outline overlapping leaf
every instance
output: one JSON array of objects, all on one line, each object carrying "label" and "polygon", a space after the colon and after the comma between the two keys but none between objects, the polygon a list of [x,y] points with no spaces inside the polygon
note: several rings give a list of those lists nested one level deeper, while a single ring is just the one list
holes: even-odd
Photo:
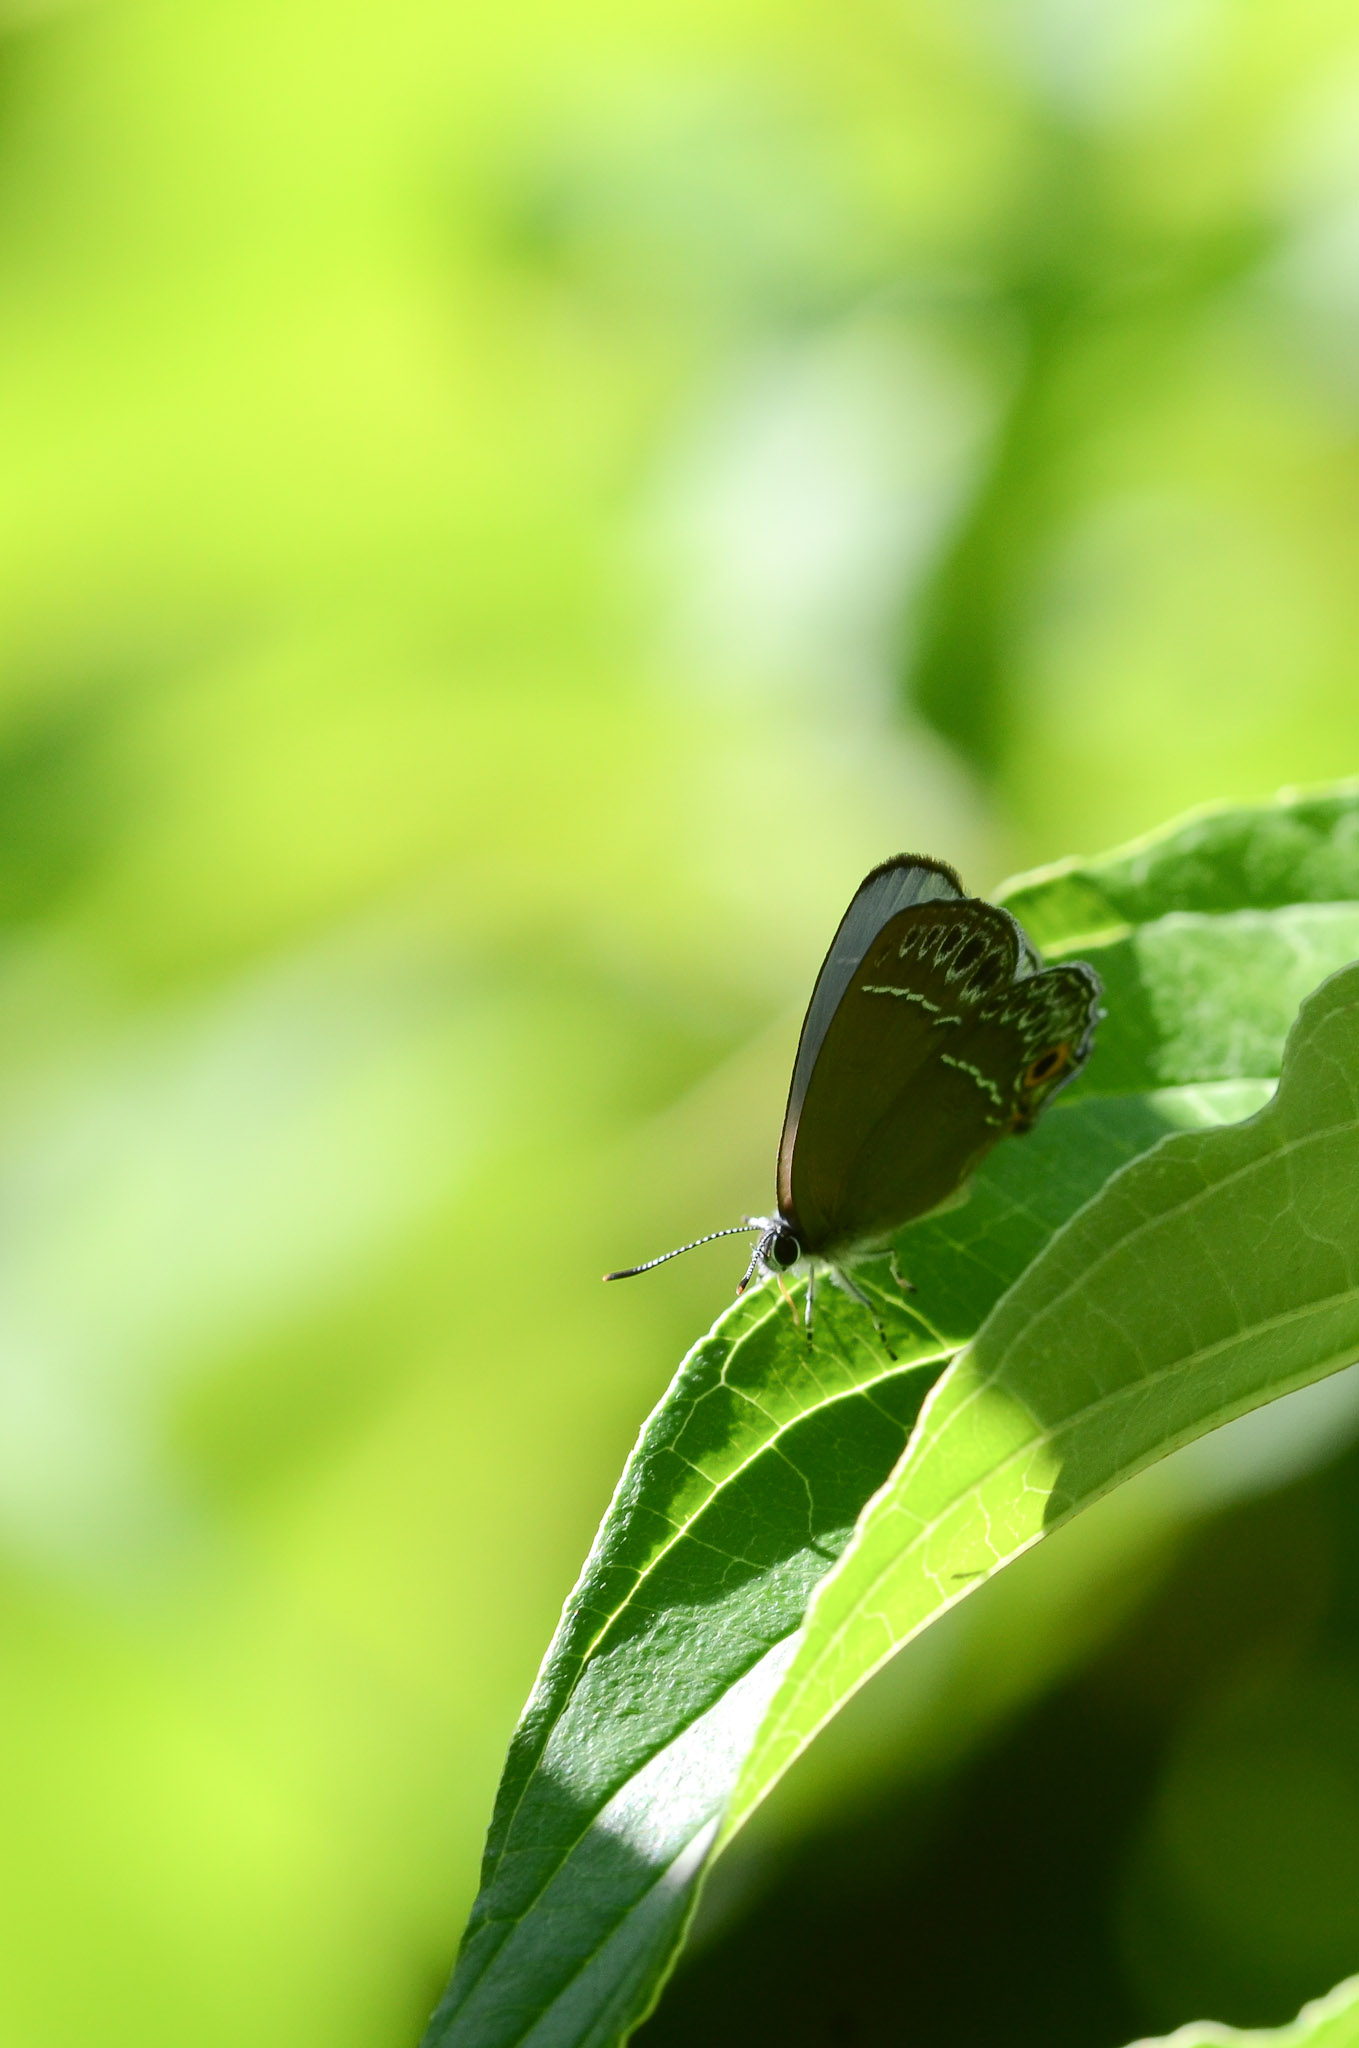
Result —
[{"label": "overlapping leaf", "polygon": [[[862,1310],[828,1295],[811,1351],[773,1289],[744,1300],[695,1348],[643,1433],[567,1610],[511,1750],[488,1845],[482,1888],[453,1981],[426,2038],[439,2048],[608,2048],[645,2013],[680,1938],[708,1854],[821,1721],[893,1643],[1078,1504],[1183,1437],[1338,1361],[1350,1338],[1342,1309],[1325,1345],[1313,1317],[1309,1348],[1271,1324],[1218,1400],[1156,1407],[1130,1361],[1156,1356],[1161,1388],[1171,1388],[1175,1333],[1150,1317],[1152,1270],[1110,1253],[1129,1184],[1168,1157],[1192,1179],[1223,1143],[1264,1146],[1251,1169],[1307,1243],[1359,1183],[1359,1161],[1340,1148],[1310,1204],[1279,1163],[1296,1155],[1275,1137],[1342,1073],[1353,1008],[1330,1009],[1326,1049],[1309,1037],[1296,1050],[1284,1099],[1241,1130],[1170,1133],[1252,1110],[1267,1092],[1298,997],[1358,949],[1359,793],[1200,818],[1131,853],[1017,884],[1007,899],[1052,949],[1094,930],[1111,1011],[1086,1076],[1025,1141],[995,1152],[965,1207],[903,1231],[897,1255],[919,1291],[904,1303],[883,1264],[864,1269],[898,1355],[886,1356]],[[1022,1336],[1030,1299],[1061,1324],[1043,1289],[1057,1286],[1084,1334],[1056,1379]],[[1212,1233],[1192,1240],[1210,1267],[1238,1245],[1230,1191]],[[911,1545],[907,1519],[928,1494],[948,1524],[948,1542]],[[854,1590],[885,1569],[902,1599],[881,1617]],[[922,1402],[949,1358],[977,1339],[932,1399],[929,1426],[902,1459]],[[1143,1204],[1186,1200],[1159,1179],[1135,1182]],[[1099,1384],[1102,1423],[1082,1422],[1081,1390]],[[1284,1276],[1298,1267],[1292,1243],[1270,1266]]]}]

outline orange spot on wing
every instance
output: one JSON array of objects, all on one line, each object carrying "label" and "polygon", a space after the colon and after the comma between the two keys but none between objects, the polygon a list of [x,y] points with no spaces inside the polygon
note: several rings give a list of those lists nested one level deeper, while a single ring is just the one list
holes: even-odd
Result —
[{"label": "orange spot on wing", "polygon": [[1024,1091],[1030,1091],[1055,1079],[1070,1063],[1072,1049],[1069,1041],[1065,1041],[1046,1049],[1035,1057],[1024,1071],[1021,1084]]}]

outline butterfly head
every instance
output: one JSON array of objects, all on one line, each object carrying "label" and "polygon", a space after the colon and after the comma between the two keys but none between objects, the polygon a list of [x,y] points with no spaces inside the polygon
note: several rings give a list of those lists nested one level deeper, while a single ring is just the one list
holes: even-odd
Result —
[{"label": "butterfly head", "polygon": [[797,1236],[784,1218],[777,1215],[771,1218],[751,1219],[761,1227],[761,1235],[757,1241],[746,1273],[737,1290],[738,1297],[755,1281],[767,1274],[777,1276],[788,1271],[798,1263],[803,1249]]}]

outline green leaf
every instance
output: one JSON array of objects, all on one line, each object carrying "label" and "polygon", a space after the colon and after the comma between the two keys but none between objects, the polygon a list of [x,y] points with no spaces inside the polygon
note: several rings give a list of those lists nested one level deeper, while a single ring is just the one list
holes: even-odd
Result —
[{"label": "green leaf", "polygon": [[[919,1290],[903,1301],[884,1259],[861,1267],[897,1356],[887,1358],[864,1311],[825,1288],[813,1350],[776,1292],[766,1285],[732,1308],[694,1350],[640,1437],[514,1739],[488,1841],[483,1880],[456,1972],[427,2036],[429,2048],[536,2048],[619,2042],[649,2009],[681,1938],[707,1857],[895,1638],[860,1615],[838,1669],[817,1661],[822,1627],[851,1577],[892,1548],[891,1521],[881,1504],[914,1477],[924,1436],[903,1456],[924,1399],[949,1359],[974,1338],[987,1347],[1021,1289],[1028,1288],[1153,1147],[1165,1153],[1239,1138],[1212,1127],[1259,1109],[1278,1072],[1283,1038],[1297,996],[1359,945],[1359,911],[1352,904],[1253,904],[1252,877],[1278,890],[1285,839],[1300,891],[1317,849],[1348,844],[1346,820],[1359,821],[1359,791],[1305,802],[1302,830],[1282,830],[1294,814],[1284,806],[1221,815],[1161,837],[1150,857],[1160,894],[1144,878],[1121,904],[1146,915],[1105,919],[1097,960],[1111,992],[1096,1059],[1024,1143],[993,1153],[964,1207],[925,1220],[900,1233],[896,1256]],[[1012,1461],[1013,1501],[1002,1472],[985,1496],[999,1529],[1018,1531],[1015,1549],[1046,1527],[1058,1490],[1093,1458],[1092,1433],[1063,1437],[1055,1414],[1034,1469],[1047,1477],[1036,1531],[1024,1515],[1032,1506]],[[1172,887],[1208,894],[1183,839],[1235,820],[1230,883],[1218,890],[1224,916],[1181,902]],[[1139,1318],[1161,1301],[1146,1273],[1092,1281],[1084,1312],[1124,1318],[1123,1338],[1141,1342]],[[1014,885],[1049,934],[1060,926],[1071,870]],[[912,1580],[918,1625],[978,1582],[946,1583],[933,1609]],[[1271,1378],[1267,1356],[1243,1407],[1299,1381]],[[1008,1382],[980,1405],[1016,1430]],[[1180,1441],[1152,1416],[1143,1462]],[[1035,1391],[1020,1374],[1025,1401],[1070,1401],[1055,1381]],[[924,1485],[950,1486],[944,1453],[931,1454]],[[1310,1039],[1290,1056],[1296,1080],[1312,1071]],[[946,1569],[981,1573],[1012,1549]],[[1099,1489],[1087,1472],[1065,1513]],[[944,1383],[977,1369],[975,1348]],[[1275,1129],[1278,1110],[1243,1129]],[[1046,1351],[1025,1369],[1042,1382]],[[1289,1252],[1279,1276],[1303,1272]]]},{"label": "green leaf", "polygon": [[848,1540],[864,1502],[890,1474],[938,1370],[1055,1229],[1120,1166],[1173,1127],[1167,1113],[1146,1102],[1095,1103],[1046,1120],[1023,1146],[1000,1148],[965,1208],[902,1233],[902,1251],[922,1280],[907,1308],[880,1260],[864,1270],[898,1357],[887,1359],[863,1310],[825,1288],[812,1351],[776,1292],[767,1287],[740,1301],[693,1352],[644,1430],[541,1675],[512,1748],[489,1839],[482,1886],[453,1983],[428,2036],[431,2043],[608,2042],[644,2002],[684,1923],[702,1863],[812,1593]]},{"label": "green leaf", "polygon": [[1011,882],[998,895],[1044,951],[1060,950],[1154,920],[1170,909],[1214,915],[1245,908],[1274,909],[1297,903],[1333,903],[1359,899],[1359,783],[1350,782],[1300,796],[1285,792],[1271,804],[1208,809],[1095,860],[1069,860]]},{"label": "green leaf", "polygon": [[1359,1977],[1349,1978],[1324,1998],[1306,2004],[1296,2020],[1280,2028],[1242,2031],[1212,2022],[1194,2022],[1156,2040],[1147,2039],[1131,2044],[1131,2048],[1359,2048]]},{"label": "green leaf", "polygon": [[1081,953],[1103,976],[1107,1014],[1091,1062],[1065,1095],[1123,1094],[1213,1079],[1277,1076],[1284,1042],[1303,996],[1359,954],[1359,782],[1265,804],[1223,808],[1192,816],[1098,860],[1064,862],[1007,884],[998,895],[1050,955]]},{"label": "green leaf", "polygon": [[1092,1059],[1067,1092],[1067,1102],[1087,1094],[1127,1094],[1197,1082],[1278,1075],[1286,1037],[1304,997],[1329,975],[1359,956],[1359,903],[1302,904],[1275,911],[1243,910],[1217,916],[1175,912],[1108,943],[1084,947],[1083,954],[1104,978],[1106,1015]]},{"label": "green leaf", "polygon": [[1359,1356],[1359,966],[1339,972],[1303,1008],[1276,1097],[1247,1124],[1174,1136],[1118,1173],[1027,1269],[935,1388],[906,1457],[866,1512],[839,1565],[818,1590],[798,1650],[770,1705],[727,1818],[728,1831],[768,1789],[828,1717],[892,1652],[1001,1565],[1154,1459],[1259,1404],[1347,1365]]}]

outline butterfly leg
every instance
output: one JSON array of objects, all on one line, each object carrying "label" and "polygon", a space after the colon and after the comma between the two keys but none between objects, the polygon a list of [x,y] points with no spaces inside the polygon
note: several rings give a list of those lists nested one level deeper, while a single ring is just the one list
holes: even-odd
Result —
[{"label": "butterfly leg", "polygon": [[872,1301],[842,1268],[832,1264],[830,1269],[833,1280],[842,1290],[866,1310],[872,1321],[880,1341],[889,1358],[896,1362],[897,1355],[888,1339],[885,1327]]},{"label": "butterfly leg", "polygon": [[816,1271],[815,1264],[809,1261],[807,1276],[807,1290],[804,1311],[804,1324],[807,1341],[809,1345],[813,1342],[813,1324]]},{"label": "butterfly leg", "polygon": [[917,1291],[915,1285],[904,1276],[898,1268],[895,1249],[889,1254],[889,1268],[893,1281],[903,1293],[913,1293]]}]

